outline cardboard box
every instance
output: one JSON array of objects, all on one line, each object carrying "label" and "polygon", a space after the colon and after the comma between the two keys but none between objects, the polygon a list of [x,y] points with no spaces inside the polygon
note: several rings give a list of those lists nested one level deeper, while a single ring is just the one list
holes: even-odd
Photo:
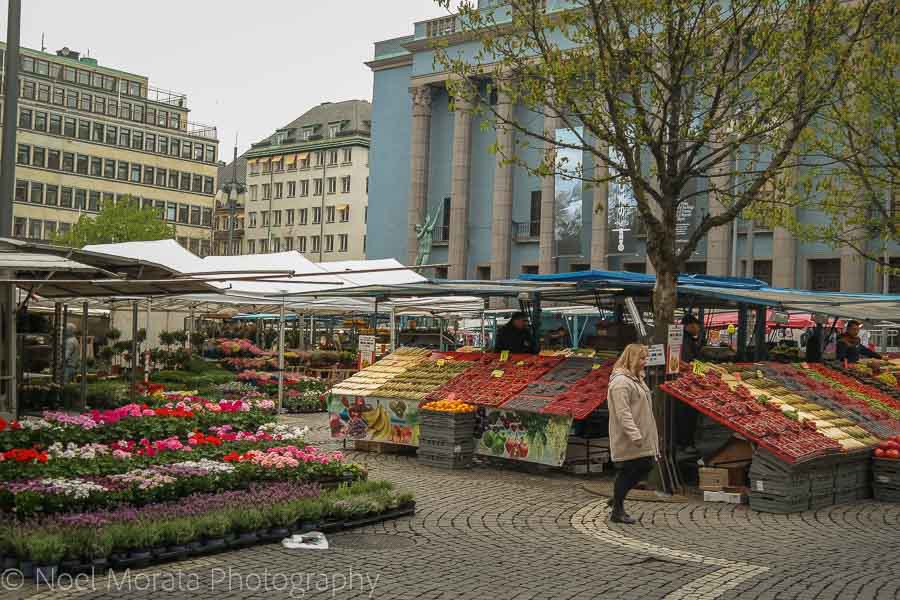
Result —
[{"label": "cardboard box", "polygon": [[701,467],[699,470],[699,489],[706,491],[721,491],[727,487],[739,487],[747,485],[747,469],[749,465],[744,465],[740,466],[718,467]]},{"label": "cardboard box", "polygon": [[736,504],[743,504],[747,503],[747,494],[741,491],[704,491],[704,501],[709,502],[720,502]]}]

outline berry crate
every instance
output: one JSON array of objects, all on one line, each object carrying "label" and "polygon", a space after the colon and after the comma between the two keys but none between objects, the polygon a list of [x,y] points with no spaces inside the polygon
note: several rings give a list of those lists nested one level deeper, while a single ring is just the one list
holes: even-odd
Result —
[{"label": "berry crate", "polygon": [[428,454],[442,455],[443,456],[461,454],[473,454],[475,449],[475,443],[473,438],[460,442],[437,439],[424,438],[420,437],[419,442],[419,451]]},{"label": "berry crate", "polygon": [[900,486],[888,486],[875,483],[877,484],[873,485],[873,499],[884,502],[900,502]]},{"label": "berry crate", "polygon": [[451,469],[463,469],[472,467],[473,453],[463,454],[457,454],[445,455],[424,451],[420,448],[418,452],[417,461],[421,464],[438,468]]},{"label": "berry crate", "polygon": [[834,505],[834,498],[835,498],[833,490],[832,491],[820,493],[815,493],[810,496],[809,506],[810,510],[816,510]]},{"label": "berry crate", "polygon": [[894,487],[900,487],[900,461],[892,459],[887,459],[873,458],[872,467],[873,481],[875,485]]},{"label": "berry crate", "polygon": [[784,514],[803,512],[809,508],[810,498],[808,495],[793,496],[781,496],[770,494],[755,492],[751,490],[749,497],[749,504],[751,509],[761,512]]},{"label": "berry crate", "polygon": [[751,484],[750,489],[755,492],[778,496],[793,497],[808,496],[810,493],[810,481],[808,476],[803,476],[791,478],[784,478],[772,477],[762,478],[754,477],[751,472],[750,480]]},{"label": "berry crate", "polygon": [[834,498],[833,503],[836,504],[852,503],[859,499],[858,496],[858,489],[853,489],[846,491],[836,491],[834,494]]}]

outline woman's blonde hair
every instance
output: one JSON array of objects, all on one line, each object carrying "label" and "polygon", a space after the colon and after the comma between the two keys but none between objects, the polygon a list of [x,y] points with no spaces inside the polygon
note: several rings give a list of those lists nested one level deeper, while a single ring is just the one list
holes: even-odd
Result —
[{"label": "woman's blonde hair", "polygon": [[637,377],[643,377],[643,370],[639,366],[639,362],[642,357],[646,357],[648,353],[647,347],[641,344],[634,343],[627,346],[615,363],[614,369],[620,369],[625,370]]}]

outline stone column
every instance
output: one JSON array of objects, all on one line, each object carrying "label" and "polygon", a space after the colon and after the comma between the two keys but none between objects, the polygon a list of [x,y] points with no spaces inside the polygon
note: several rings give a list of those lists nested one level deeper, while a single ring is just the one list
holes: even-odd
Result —
[{"label": "stone column", "polygon": [[509,278],[510,270],[513,193],[513,165],[507,161],[513,153],[514,131],[511,127],[502,123],[511,121],[513,108],[507,93],[500,89],[496,109],[498,116],[496,127],[497,145],[498,149],[493,186],[491,237],[492,241],[491,256],[491,277],[496,280]]},{"label": "stone column", "polygon": [[[772,261],[772,285],[776,287],[793,288],[806,286],[797,286],[796,279],[796,240],[788,230],[782,227],[775,227],[773,234]],[[752,264],[747,266],[750,270],[748,276],[753,276]]]},{"label": "stone column", "polygon": [[[707,275],[724,276],[729,275],[730,236],[731,224],[711,229],[707,234]],[[709,207],[710,215],[715,216],[724,212],[724,207],[719,200],[715,191],[710,191],[709,196]],[[714,182],[721,178],[713,177]],[[720,181],[718,185],[727,185]]]},{"label": "stone column", "polygon": [[465,279],[467,275],[468,211],[470,162],[471,158],[471,102],[463,97],[454,98],[455,108],[453,142],[449,250],[449,278],[454,279]]},{"label": "stone column", "polygon": [[412,100],[412,119],[410,153],[410,191],[408,203],[407,264],[414,265],[418,250],[418,243],[414,226],[424,224],[426,217],[431,116],[432,112],[432,95],[430,86],[422,86],[410,89]]},{"label": "stone column", "polygon": [[[595,270],[608,270],[608,194],[609,182],[594,184],[591,223],[591,268]],[[597,179],[608,176],[608,167],[604,164],[599,164],[599,159],[595,157],[594,178]]]},{"label": "stone column", "polygon": [[[866,266],[863,260],[856,251],[847,246],[842,246],[840,250],[840,292],[859,293],[865,292],[866,274]],[[865,244],[865,240],[856,240],[860,244]]]},{"label": "stone column", "polygon": [[[552,174],[541,179],[541,207],[539,241],[539,274],[550,274],[557,272],[557,263],[554,256],[555,244],[555,219],[556,215],[555,192],[555,175]],[[559,126],[560,118],[550,113],[549,109],[545,109],[546,113],[544,119],[544,135],[554,140],[555,132]],[[553,156],[553,166],[555,171],[555,144],[544,142],[544,152]]]}]

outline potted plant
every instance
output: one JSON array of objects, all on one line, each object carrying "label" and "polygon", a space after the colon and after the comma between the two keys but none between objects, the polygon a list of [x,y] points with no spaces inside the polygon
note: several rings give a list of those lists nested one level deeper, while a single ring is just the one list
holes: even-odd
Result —
[{"label": "potted plant", "polygon": [[0,531],[0,571],[5,571],[11,569],[15,569],[18,565],[18,559],[15,552],[11,531],[5,529]]},{"label": "potted plant", "polygon": [[111,363],[115,353],[113,349],[110,345],[106,345],[99,349],[97,354],[100,361],[98,365],[98,376],[106,376],[109,372],[111,368]]},{"label": "potted plant", "polygon": [[299,503],[293,502],[287,502],[274,505],[267,511],[268,521],[270,528],[264,538],[269,541],[275,541],[289,537],[291,534],[291,530],[297,523],[302,511]]},{"label": "potted plant", "polygon": [[197,332],[190,334],[190,341],[191,349],[192,353],[200,355],[204,343],[207,338],[204,334]]},{"label": "potted plant", "polygon": [[238,536],[232,541],[231,545],[235,547],[241,547],[251,545],[258,541],[258,531],[264,526],[265,522],[263,515],[258,509],[251,508],[237,510],[232,512],[232,528]]},{"label": "potted plant", "polygon": [[199,518],[196,524],[197,532],[204,537],[203,550],[207,552],[221,550],[226,547],[225,539],[231,522],[224,515],[218,514],[208,514]]},{"label": "potted plant", "polygon": [[30,536],[27,542],[28,554],[34,564],[34,577],[37,584],[43,583],[50,584],[56,579],[60,561],[66,553],[66,545],[61,535],[46,533],[35,533]]},{"label": "potted plant", "polygon": [[106,535],[105,529],[101,529],[96,537],[94,537],[89,546],[86,558],[90,560],[90,568],[94,573],[101,574],[106,572],[109,567],[109,556],[113,549],[112,541],[110,537]]}]

